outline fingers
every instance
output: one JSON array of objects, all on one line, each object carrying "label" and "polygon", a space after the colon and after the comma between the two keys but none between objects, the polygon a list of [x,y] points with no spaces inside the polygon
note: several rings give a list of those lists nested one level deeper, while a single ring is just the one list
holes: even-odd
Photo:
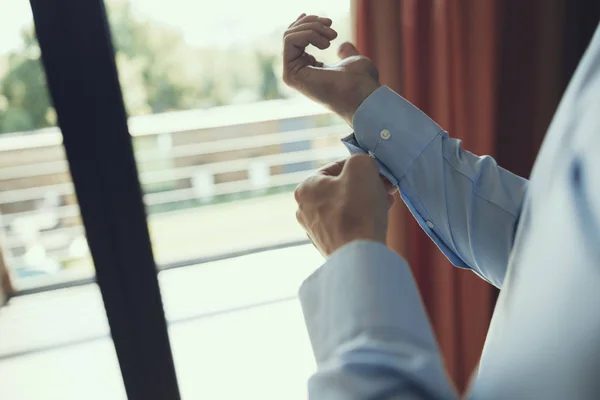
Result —
[{"label": "fingers", "polygon": [[[334,177],[338,176],[341,174],[345,164],[348,159],[345,159],[330,163],[318,169],[316,173],[319,174]],[[383,184],[385,190],[388,194],[393,195],[397,191],[397,187],[392,184],[383,174],[379,174],[379,178]]]},{"label": "fingers", "polygon": [[332,20],[328,18],[322,17],[320,17],[316,15],[307,15],[304,13],[299,16],[297,20],[292,23],[289,27],[290,28],[297,25],[305,23],[314,22],[319,22],[328,26],[332,26]]},{"label": "fingers", "polygon": [[310,44],[320,49],[325,49],[329,47],[331,41],[337,37],[337,32],[331,28],[332,22],[330,18],[324,18],[313,15],[306,15],[302,14],[295,22],[291,24],[284,34],[284,62],[288,63],[297,60],[306,65],[321,66],[314,58],[303,57],[305,48]]},{"label": "fingers", "polygon": [[312,174],[303,180],[297,187],[294,192],[294,197],[297,203],[300,204],[304,202],[313,200],[317,194],[322,194],[323,192],[333,181],[331,176],[329,176],[318,174]]},{"label": "fingers", "polygon": [[284,38],[284,60],[287,62],[293,61],[303,55],[306,47],[310,44],[320,49],[327,49],[330,45],[330,40],[313,30],[306,30],[304,31],[294,32],[287,34]]},{"label": "fingers", "polygon": [[342,171],[340,178],[349,182],[360,182],[364,190],[373,191],[383,200],[386,196],[392,195],[394,191],[393,186],[387,179],[380,174],[378,164],[370,157],[366,155],[355,155],[347,159]]},{"label": "fingers", "polygon": [[330,182],[332,178],[339,176],[343,169],[345,163],[347,159],[343,159],[338,161],[327,164],[316,171],[305,179],[296,189],[294,193],[295,197],[297,201],[304,196],[302,195],[307,191],[306,189],[320,184],[322,185],[327,183],[325,182]]},{"label": "fingers", "polygon": [[387,193],[390,194],[390,195],[395,193],[397,189],[397,187],[392,184],[385,176],[381,175],[380,174],[380,179],[382,180],[384,187]]},{"label": "fingers", "polygon": [[360,54],[358,50],[353,44],[349,42],[344,42],[338,49],[338,56],[342,59],[348,58],[349,57],[361,55]]},{"label": "fingers", "polygon": [[306,16],[305,12],[304,14],[303,12],[297,19],[288,26],[288,28],[290,28],[296,24],[300,19]]},{"label": "fingers", "polygon": [[286,35],[296,32],[307,31],[314,31],[318,33],[330,41],[337,37],[337,32],[330,27],[319,21],[314,22],[302,23],[289,28],[286,32]]},{"label": "fingers", "polygon": [[317,173],[325,175],[334,177],[338,176],[342,172],[346,159],[344,159],[326,165],[318,170]]},{"label": "fingers", "polygon": [[324,64],[323,63],[316,60],[315,57],[309,54],[305,53],[304,56],[306,58],[308,65],[310,65],[314,67],[318,67],[320,68],[324,66]]},{"label": "fingers", "polygon": [[375,161],[370,157],[366,155],[353,155],[347,159],[344,165],[341,175],[349,178],[359,176],[369,175],[373,175],[373,179],[374,178],[379,176],[379,172],[378,167]]}]

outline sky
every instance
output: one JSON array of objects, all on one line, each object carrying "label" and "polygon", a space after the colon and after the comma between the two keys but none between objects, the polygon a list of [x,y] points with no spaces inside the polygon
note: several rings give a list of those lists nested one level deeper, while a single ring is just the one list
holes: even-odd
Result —
[{"label": "sky", "polygon": [[[258,37],[271,32],[279,26],[291,23],[302,12],[326,16],[333,19],[337,16],[349,13],[351,0],[304,0],[297,2],[281,0],[132,0],[131,1],[138,16],[163,22],[180,30],[188,43],[195,46],[218,45],[226,46],[235,43],[243,42],[246,38]],[[20,42],[19,32],[24,27],[29,25],[33,20],[28,0],[0,0],[0,55],[16,48]]]}]

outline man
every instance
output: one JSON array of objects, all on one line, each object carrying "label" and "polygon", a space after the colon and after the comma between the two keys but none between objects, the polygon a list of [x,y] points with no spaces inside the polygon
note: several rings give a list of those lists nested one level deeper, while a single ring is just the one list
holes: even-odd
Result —
[{"label": "man", "polygon": [[449,399],[457,397],[444,372],[442,360],[414,282],[405,261],[385,246],[388,203],[385,180],[394,185],[423,229],[456,266],[468,268],[501,290],[478,370],[474,376],[468,396],[473,399],[600,399],[600,28],[595,35],[557,111],[529,181],[500,168],[491,157],[478,157],[461,149],[459,141],[449,137],[435,122],[388,88],[378,85],[376,68],[350,44],[340,46],[341,63],[325,67],[304,51],[309,44],[323,50],[336,36],[329,19],[302,15],[289,27],[284,38],[284,79],[287,84],[332,109],[354,127],[354,134],[343,141],[352,154],[360,154],[320,170],[296,188],[297,218],[327,261],[300,289],[300,297],[319,371],[308,381],[311,399]]}]

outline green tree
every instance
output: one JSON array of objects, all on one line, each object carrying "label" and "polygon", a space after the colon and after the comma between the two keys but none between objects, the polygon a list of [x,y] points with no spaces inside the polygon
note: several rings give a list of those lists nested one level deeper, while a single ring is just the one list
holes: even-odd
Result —
[{"label": "green tree", "polygon": [[[125,0],[111,0],[109,4],[109,20],[119,68],[120,79],[123,89],[126,105],[131,115],[160,112],[188,108],[193,105],[193,100],[196,94],[185,68],[189,55],[193,50],[186,45],[181,35],[178,31],[154,22],[137,20],[133,12],[130,3]],[[128,87],[132,77],[134,77],[133,87]]]},{"label": "green tree", "polygon": [[[194,83],[185,69],[189,56],[193,51],[185,43],[181,36],[177,31],[153,22],[136,20],[129,2],[121,0],[110,0],[108,4],[109,17],[124,100],[130,115],[138,115],[193,107],[198,96]],[[0,77],[0,133],[32,130],[54,125],[55,119],[40,58],[40,52],[32,26],[22,31],[22,43],[19,49],[8,56],[6,75]]]},{"label": "green tree", "polygon": [[[107,8],[122,91],[128,113],[132,116],[176,110],[207,107],[242,102],[283,98],[296,94],[282,83],[278,68],[281,64],[281,35],[286,25],[277,26],[266,36],[257,38],[249,45],[232,45],[228,47],[193,48],[187,44],[179,31],[158,22],[139,19],[128,0],[107,0]],[[33,27],[23,31],[21,47],[12,54],[0,58],[0,133],[31,130],[54,125],[56,117],[50,101],[40,60],[40,53]],[[336,51],[332,48],[318,52],[318,58],[327,63],[337,62]],[[350,23],[348,17],[337,22],[341,41],[349,38],[349,32],[343,31]]]},{"label": "green tree", "polygon": [[0,91],[4,107],[0,107],[0,133],[7,132],[22,131],[46,127],[54,122],[50,116],[51,105],[45,82],[44,74],[39,59],[39,50],[32,28],[22,32],[23,48],[21,52],[9,55],[8,62],[8,72],[0,82]]}]

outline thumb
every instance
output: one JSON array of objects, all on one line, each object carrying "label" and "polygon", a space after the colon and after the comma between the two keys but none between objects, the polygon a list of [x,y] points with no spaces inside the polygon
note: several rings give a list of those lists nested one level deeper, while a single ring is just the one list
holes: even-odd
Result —
[{"label": "thumb", "polygon": [[338,56],[342,59],[348,58],[349,57],[361,55],[360,54],[358,50],[353,44],[349,42],[344,42],[346,43],[341,44],[339,48],[338,49]]},{"label": "thumb", "polygon": [[342,171],[341,176],[350,179],[360,179],[367,176],[372,175],[376,178],[379,176],[379,172],[378,167],[375,161],[370,157],[366,155],[354,155],[348,158],[343,167]]}]

